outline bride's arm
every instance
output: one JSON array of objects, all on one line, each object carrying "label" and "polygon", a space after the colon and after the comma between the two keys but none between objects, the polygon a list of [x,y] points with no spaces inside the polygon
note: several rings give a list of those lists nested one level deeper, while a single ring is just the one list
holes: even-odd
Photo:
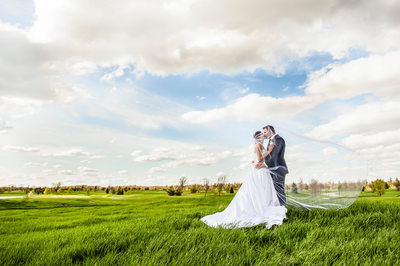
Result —
[{"label": "bride's arm", "polygon": [[272,151],[275,145],[274,144],[273,142],[269,147],[267,152],[266,153],[262,155],[262,159],[265,159]]}]

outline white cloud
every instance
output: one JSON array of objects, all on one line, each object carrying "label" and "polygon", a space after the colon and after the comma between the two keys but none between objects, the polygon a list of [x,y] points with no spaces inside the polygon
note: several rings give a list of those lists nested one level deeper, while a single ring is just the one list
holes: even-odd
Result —
[{"label": "white cloud", "polygon": [[93,155],[88,158],[88,159],[92,160],[93,159],[102,159],[106,157],[102,155]]},{"label": "white cloud", "polygon": [[199,145],[196,145],[192,147],[193,150],[200,151],[205,150],[205,148],[204,147]]},{"label": "white cloud", "polygon": [[150,175],[160,172],[164,172],[168,171],[164,168],[160,167],[153,167],[148,170],[149,174],[152,174]]},{"label": "white cloud", "polygon": [[97,176],[101,174],[101,172],[97,169],[91,168],[84,166],[80,166],[78,167],[77,168],[77,169],[81,175],[86,176]]},{"label": "white cloud", "polygon": [[76,168],[81,172],[96,172],[100,171],[96,169],[83,166],[80,166]]},{"label": "white cloud", "polygon": [[225,176],[227,175],[223,172],[218,172],[216,175],[216,177],[220,177]]},{"label": "white cloud", "polygon": [[[338,58],[346,56],[350,48],[359,48],[374,52],[384,52],[397,47],[400,36],[397,18],[399,4],[394,1],[363,1],[347,3],[338,0],[329,2],[313,0],[305,2],[279,1],[257,1],[238,2],[226,1],[175,1],[162,5],[156,1],[137,1],[130,3],[121,0],[109,5],[103,1],[97,1],[96,4],[79,1],[63,1],[37,0],[35,4],[36,19],[29,33],[30,40],[48,45],[54,45],[54,53],[58,57],[52,61],[61,61],[67,58],[77,58],[81,61],[103,66],[109,66],[133,64],[137,73],[149,72],[162,75],[200,70],[204,68],[229,73],[237,72],[244,69],[251,71],[259,67],[283,72],[286,64],[280,60],[285,56],[296,58],[307,56],[315,52],[327,52]],[[100,15],[105,13],[116,15],[106,16]],[[93,69],[92,65],[88,63],[88,68]]]},{"label": "white cloud", "polygon": [[[109,121],[122,123],[129,126],[133,126],[145,129],[159,129],[163,126],[171,126],[177,128],[181,128],[185,125],[179,115],[189,109],[183,105],[144,89],[138,88],[120,87],[117,93],[108,92],[85,102],[85,115],[96,118]],[[79,116],[83,116],[79,109],[70,107],[71,112]]]},{"label": "white cloud", "polygon": [[327,147],[323,149],[323,154],[327,156],[333,155],[338,153],[338,150],[336,148],[332,147]]},{"label": "white cloud", "polygon": [[8,115],[12,118],[20,118],[28,115],[32,115],[37,113],[43,105],[43,101],[26,97],[16,97],[4,96],[0,96],[0,110],[2,114],[6,114]]},{"label": "white cloud", "polygon": [[64,175],[75,175],[75,173],[71,170],[59,170],[57,173]]},{"label": "white cloud", "polygon": [[126,66],[120,66],[116,68],[116,69],[109,73],[104,74],[101,80],[108,82],[112,82],[115,78],[123,76],[125,71]]},{"label": "white cloud", "polygon": [[[35,21],[32,28],[23,29],[0,22],[0,110],[7,122],[0,120],[0,131],[13,128],[1,141],[4,150],[41,155],[50,155],[49,163],[73,164],[74,158],[80,158],[82,163],[90,163],[89,159],[114,158],[114,154],[127,154],[134,149],[131,157],[136,163],[138,173],[151,172],[164,172],[181,166],[216,165],[227,157],[242,156],[240,168],[245,169],[249,159],[235,150],[214,153],[193,144],[157,138],[140,137],[132,134],[137,126],[140,130],[159,129],[165,126],[180,130],[187,125],[183,119],[196,123],[224,120],[259,122],[272,118],[289,120],[329,99],[348,98],[367,93],[376,96],[376,101],[356,108],[311,130],[310,135],[320,138],[343,137],[343,144],[364,153],[379,152],[381,160],[394,172],[396,162],[391,161],[389,152],[397,156],[399,148],[388,144],[397,132],[399,121],[394,115],[400,112],[397,107],[400,61],[400,53],[397,49],[400,42],[400,27],[398,20],[400,3],[393,1],[324,1],[312,0],[295,3],[290,0],[237,2],[227,1],[170,1],[161,5],[158,1],[137,1],[129,3],[117,0],[111,5],[103,1],[94,3],[76,0],[64,1],[36,0],[35,5]],[[290,61],[308,57],[316,53],[329,53],[335,58],[345,58],[351,48],[370,52],[371,56],[346,63],[332,65],[310,75],[305,85],[305,96],[281,98],[268,97],[256,94],[243,95],[250,91],[241,84],[235,87],[235,97],[240,96],[225,107],[202,111],[193,111],[168,99],[135,87],[127,80],[128,88],[115,84],[122,76],[134,74],[138,79],[146,72],[163,76],[173,73],[186,73],[208,69],[212,72],[238,73],[244,70],[251,71],[260,68],[282,74]],[[88,175],[84,181],[96,182],[98,177],[103,182],[128,182],[126,177],[115,177],[104,173],[106,167],[97,169],[80,166],[79,171]],[[71,82],[76,76],[93,74],[108,87],[116,88],[103,93],[100,88],[89,88]],[[54,166],[31,180],[49,180],[53,175],[66,173]],[[106,121],[102,126],[80,124],[83,118]],[[106,123],[128,128],[130,134],[103,127]],[[67,148],[60,146],[60,139],[69,141],[80,148]],[[174,151],[156,150],[155,146],[174,147]],[[117,173],[126,158],[122,158],[120,165],[108,171]],[[148,170],[149,164],[160,164]],[[96,155],[100,149],[103,155]],[[24,140],[23,144],[14,140]]]},{"label": "white cloud", "polygon": [[177,155],[172,154],[172,152],[168,150],[153,150],[150,154],[146,155],[140,155],[136,152],[132,152],[131,154],[132,158],[133,156],[132,161],[137,162],[145,162],[158,161],[171,160],[175,159],[175,156]]},{"label": "white cloud", "polygon": [[6,131],[12,129],[12,125],[11,127],[7,122],[0,118],[0,132],[2,131]]},{"label": "white cloud", "polygon": [[344,113],[325,124],[319,125],[306,134],[311,137],[322,139],[328,139],[334,136],[342,136],[350,134],[365,134],[397,129],[400,127],[400,106],[397,101],[393,101],[389,102],[381,102],[369,103],[358,106],[351,112]]},{"label": "white cloud", "polygon": [[[393,100],[399,97],[399,91],[400,77],[398,69],[400,69],[400,51],[393,51],[386,54],[380,55],[372,55],[368,57],[355,60],[342,64],[330,65],[314,72],[310,73],[305,84],[305,96],[298,96],[282,98],[275,98],[267,96],[262,96],[258,94],[250,94],[238,98],[233,102],[224,107],[203,111],[192,111],[184,113],[181,117],[189,122],[194,123],[206,123],[221,120],[250,121],[254,122],[274,118],[291,118],[307,110],[311,110],[320,104],[330,99],[340,98],[345,99],[364,94],[371,93],[383,100]],[[371,120],[375,120],[368,115],[375,117],[382,115],[381,124],[390,122],[378,107],[378,114],[364,110],[370,119],[359,122],[367,123]],[[342,123],[351,120],[347,114],[340,117]],[[391,118],[395,113],[388,114]]]},{"label": "white cloud", "polygon": [[5,145],[7,146],[3,146],[3,150],[7,151],[18,152],[22,152],[35,153],[40,152],[40,150],[39,148],[31,147],[15,146],[9,145]]},{"label": "white cloud", "polygon": [[234,150],[228,150],[216,153],[207,151],[204,147],[197,145],[196,146],[185,144],[180,149],[176,147],[172,148],[158,148],[154,149],[147,154],[143,154],[142,150],[137,150],[131,153],[132,159],[135,162],[164,162],[155,167],[151,167],[147,172],[152,175],[159,172],[165,172],[168,170],[186,166],[208,166],[215,165],[222,160],[243,155],[242,149]]},{"label": "white cloud", "polygon": [[209,152],[202,150],[197,150],[197,153],[184,151],[170,150],[170,155],[167,159],[171,162],[164,163],[158,166],[159,167],[154,167],[149,170],[149,173],[152,174],[156,172],[165,172],[169,169],[173,169],[178,167],[187,166],[209,166],[214,165],[218,163],[222,160],[233,157],[237,157],[243,155],[242,149],[239,149],[235,151],[230,150],[217,153]]},{"label": "white cloud", "polygon": [[24,164],[27,166],[38,166],[43,167],[48,165],[48,163],[46,162],[42,163],[28,162]]},{"label": "white cloud", "polygon": [[354,134],[349,136],[345,138],[341,141],[342,144],[353,149],[366,149],[372,147],[386,146],[390,146],[396,143],[400,143],[400,129],[396,129],[394,130],[384,131],[373,134]]},{"label": "white cloud", "polygon": [[86,151],[81,148],[70,148],[72,149],[67,149],[63,151],[59,152],[53,154],[53,156],[58,157],[86,157],[93,156],[92,153]]},{"label": "white cloud", "polygon": [[48,101],[54,100],[63,101],[70,101],[74,99],[79,99],[86,93],[74,84],[70,84],[63,79],[65,72],[60,72],[62,68],[56,66],[59,65],[65,65],[67,58],[60,58],[63,44],[40,44],[31,42],[28,37],[28,30],[23,30],[12,25],[5,24],[0,21],[0,44],[2,48],[0,51],[0,70],[1,74],[0,85],[0,96],[4,96],[16,98],[30,98]]},{"label": "white cloud", "polygon": [[387,53],[386,54],[372,55],[366,58],[362,58],[340,65],[332,65],[319,71],[314,72],[310,75],[306,84],[306,94],[311,95],[322,95],[327,98],[348,98],[367,93],[372,93],[381,98],[393,99],[393,97],[399,97],[399,92],[400,77],[399,73],[400,65],[400,50]]},{"label": "white cloud", "polygon": [[51,83],[56,82],[53,78],[53,71],[43,64],[52,56],[46,52],[46,47],[38,44],[33,44],[28,40],[26,31],[17,28],[0,22],[0,43],[2,48],[0,52],[0,70],[2,78],[0,79],[1,95],[8,95],[41,98],[50,98],[54,97],[54,92],[51,87]]},{"label": "white cloud", "polygon": [[247,93],[247,92],[251,89],[247,87],[247,88],[239,90],[240,93],[243,94]]},{"label": "white cloud", "polygon": [[134,151],[130,154],[132,157],[136,157],[142,153],[144,151],[140,150],[136,150]]},{"label": "white cloud", "polygon": [[304,111],[312,108],[322,102],[322,98],[318,96],[298,96],[283,98],[276,98],[252,93],[237,99],[232,103],[222,108],[213,109],[205,111],[193,111],[182,114],[182,118],[192,123],[204,123],[222,120],[247,121],[252,121],[252,122],[269,120],[273,118],[291,118]]}]

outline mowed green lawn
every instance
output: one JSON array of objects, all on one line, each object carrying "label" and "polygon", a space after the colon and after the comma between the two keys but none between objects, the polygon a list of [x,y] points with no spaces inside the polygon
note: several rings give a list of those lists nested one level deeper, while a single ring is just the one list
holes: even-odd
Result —
[{"label": "mowed green lawn", "polygon": [[168,197],[164,191],[137,191],[132,195],[104,197],[104,191],[92,196],[69,197],[51,196],[29,199],[0,199],[1,220],[0,227],[0,265],[31,264],[47,265],[76,264],[102,265],[111,264],[163,264],[196,265],[211,264],[222,265],[265,264],[269,265],[284,264],[355,264],[400,265],[400,192],[389,190],[380,198],[370,192],[363,192],[356,202],[349,208],[337,211],[316,210],[310,211],[289,209],[283,225],[268,230],[262,225],[249,228],[235,229],[210,228],[199,220],[202,216],[223,210],[232,199],[233,194],[213,195],[196,194],[192,195],[186,192],[181,196]]}]

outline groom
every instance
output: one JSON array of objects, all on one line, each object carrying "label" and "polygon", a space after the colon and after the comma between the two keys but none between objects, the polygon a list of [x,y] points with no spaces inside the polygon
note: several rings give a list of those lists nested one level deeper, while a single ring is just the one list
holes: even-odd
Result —
[{"label": "groom", "polygon": [[263,127],[264,137],[269,139],[267,151],[263,156],[264,161],[259,161],[256,167],[259,168],[266,166],[270,170],[275,189],[281,206],[286,206],[286,198],[284,190],[285,181],[285,177],[288,172],[287,166],[284,158],[285,146],[285,142],[283,138],[276,134],[273,126],[269,125]]}]

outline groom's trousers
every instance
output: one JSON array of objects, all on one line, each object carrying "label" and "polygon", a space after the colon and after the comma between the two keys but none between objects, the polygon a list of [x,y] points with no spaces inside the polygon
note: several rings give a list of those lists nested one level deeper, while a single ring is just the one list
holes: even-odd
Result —
[{"label": "groom's trousers", "polygon": [[286,200],[285,189],[284,187],[285,183],[286,169],[278,169],[281,167],[276,167],[278,168],[273,170],[271,169],[270,168],[271,175],[277,195],[279,201],[281,206],[286,206]]}]

